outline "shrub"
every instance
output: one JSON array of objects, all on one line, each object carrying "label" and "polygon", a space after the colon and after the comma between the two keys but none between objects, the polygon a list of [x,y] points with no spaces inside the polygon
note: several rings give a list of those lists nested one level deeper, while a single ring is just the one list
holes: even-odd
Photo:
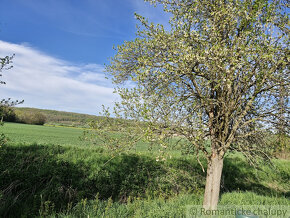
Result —
[{"label": "shrub", "polygon": [[46,121],[46,116],[43,114],[38,112],[34,113],[28,112],[17,112],[16,118],[16,122],[28,124],[41,125],[43,125]]},{"label": "shrub", "polygon": [[0,105],[0,118],[4,120],[2,121],[11,122],[15,122],[16,120],[16,116],[15,112],[13,108],[6,105]]}]

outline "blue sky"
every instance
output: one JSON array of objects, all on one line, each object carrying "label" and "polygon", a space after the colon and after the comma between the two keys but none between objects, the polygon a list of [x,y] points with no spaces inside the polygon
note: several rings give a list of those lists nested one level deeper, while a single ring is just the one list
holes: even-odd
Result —
[{"label": "blue sky", "polygon": [[104,66],[114,54],[113,45],[118,45],[135,38],[136,25],[137,23],[134,17],[134,11],[154,22],[166,24],[168,18],[159,7],[155,8],[142,0],[12,0],[1,0],[0,15],[0,57],[15,54],[13,62],[13,68],[2,73],[7,85],[1,87],[1,98],[25,99],[24,106],[94,114],[98,114],[102,104],[112,106],[114,101],[118,101],[118,96],[114,95],[112,83],[105,79]]}]

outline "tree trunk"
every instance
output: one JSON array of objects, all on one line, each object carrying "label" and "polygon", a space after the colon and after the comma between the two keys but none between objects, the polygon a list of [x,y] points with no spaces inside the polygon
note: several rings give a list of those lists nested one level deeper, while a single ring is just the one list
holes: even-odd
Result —
[{"label": "tree trunk", "polygon": [[219,157],[218,155],[214,154],[213,154],[208,164],[206,182],[204,197],[203,205],[204,209],[209,210],[213,210],[217,209],[217,206],[219,198],[220,188],[221,178],[223,166],[223,157]]}]

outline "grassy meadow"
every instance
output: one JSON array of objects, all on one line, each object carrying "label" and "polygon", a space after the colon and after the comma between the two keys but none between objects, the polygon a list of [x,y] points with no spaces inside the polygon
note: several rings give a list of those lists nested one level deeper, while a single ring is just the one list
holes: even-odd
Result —
[{"label": "grassy meadow", "polygon": [[[172,151],[172,158],[162,162],[157,162],[155,152],[145,151],[146,144],[141,144],[136,151],[125,154],[121,154],[113,158],[109,152],[103,147],[90,145],[87,141],[82,140],[83,129],[51,126],[41,126],[10,123],[6,123],[0,130],[11,139],[8,144],[0,149],[0,217],[185,217],[187,205],[201,205],[202,201],[205,182],[205,174],[193,156],[183,156],[177,151]],[[225,160],[222,181],[220,205],[290,205],[290,160],[274,159],[274,168],[264,164],[259,171],[251,167],[243,157],[237,154],[227,155]]]},{"label": "grassy meadow", "polygon": [[[32,144],[51,145],[73,146],[90,147],[97,147],[94,145],[92,143],[83,139],[83,135],[86,128],[80,127],[67,126],[62,123],[56,123],[53,125],[49,124],[45,124],[44,126],[39,125],[35,125],[15,123],[5,123],[1,130],[8,138],[10,144],[19,144],[28,145]],[[148,144],[141,142],[136,145],[134,152],[142,153],[147,152],[148,148]],[[181,152],[175,151],[171,151],[171,153],[176,155]]]},{"label": "grassy meadow", "polygon": [[10,123],[6,123],[1,129],[2,132],[7,135],[11,144],[28,144],[28,145],[32,143],[37,144],[45,144],[68,145],[77,145],[77,146],[85,144],[81,137],[83,133],[83,128],[75,128],[55,126],[48,126],[32,125],[26,124]]}]

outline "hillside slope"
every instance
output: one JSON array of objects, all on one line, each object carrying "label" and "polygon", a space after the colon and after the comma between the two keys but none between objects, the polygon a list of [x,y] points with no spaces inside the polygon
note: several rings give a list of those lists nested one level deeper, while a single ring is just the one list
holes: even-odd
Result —
[{"label": "hillside slope", "polygon": [[46,117],[46,124],[50,125],[54,125],[75,126],[84,126],[88,121],[102,119],[102,117],[98,116],[85,114],[69,112],[52,110],[42,109],[33,108],[21,107],[15,107],[14,109],[16,113],[41,113],[45,115]]}]

